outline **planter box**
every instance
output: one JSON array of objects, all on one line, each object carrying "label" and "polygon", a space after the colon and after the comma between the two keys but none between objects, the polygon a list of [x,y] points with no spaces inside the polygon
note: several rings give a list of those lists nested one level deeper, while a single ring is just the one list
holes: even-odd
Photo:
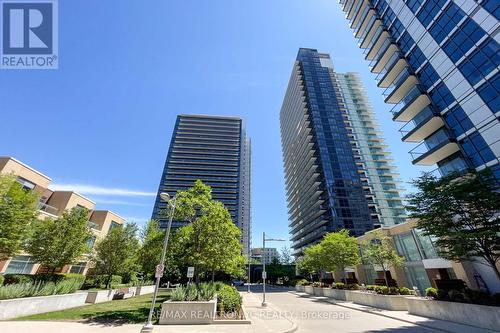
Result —
[{"label": "planter box", "polygon": [[323,291],[324,288],[320,287],[313,287],[313,292],[315,296],[324,296]]},{"label": "planter box", "polygon": [[207,324],[213,323],[216,314],[217,300],[215,299],[211,301],[189,301],[181,302],[167,301],[162,304],[161,313],[159,320],[159,325],[180,325]]},{"label": "planter box", "polygon": [[405,300],[407,304],[408,312],[412,314],[432,318],[451,321],[454,322],[479,327],[484,329],[497,330],[500,328],[500,307],[488,306],[454,302],[440,301],[414,297],[407,297]]},{"label": "planter box", "polygon": [[406,298],[409,296],[395,295],[383,295],[372,293],[356,291],[346,291],[346,300],[359,304],[387,310],[400,311],[407,310]]},{"label": "planter box", "polygon": [[141,286],[137,287],[136,294],[137,295],[143,295],[153,293],[155,288],[155,285],[150,285],[148,286]]},{"label": "planter box", "polygon": [[299,292],[304,292],[305,290],[305,286],[302,286],[296,285],[295,288],[296,291]]},{"label": "planter box", "polygon": [[100,303],[104,302],[111,301],[115,295],[117,290],[113,289],[109,290],[89,291],[85,302],[88,303]]},{"label": "planter box", "polygon": [[324,294],[324,296],[338,300],[346,301],[347,300],[346,293],[350,292],[349,291],[336,289],[327,289],[325,288],[323,292]]},{"label": "planter box", "polygon": [[17,317],[49,312],[62,310],[85,305],[85,303],[87,296],[87,292],[78,292],[80,293],[33,297],[20,298],[4,300],[0,300],[0,320],[12,319]]},{"label": "planter box", "polygon": [[314,290],[312,286],[305,286],[304,288],[304,292],[308,294],[312,294],[310,295],[314,294]]}]

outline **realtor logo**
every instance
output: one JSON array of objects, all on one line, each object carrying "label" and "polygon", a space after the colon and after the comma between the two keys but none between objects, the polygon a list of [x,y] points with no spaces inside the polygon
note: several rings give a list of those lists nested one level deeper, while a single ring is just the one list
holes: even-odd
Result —
[{"label": "realtor logo", "polygon": [[41,0],[37,1],[31,0],[0,0],[1,34],[1,55],[0,69],[58,69],[57,10],[57,0]]}]

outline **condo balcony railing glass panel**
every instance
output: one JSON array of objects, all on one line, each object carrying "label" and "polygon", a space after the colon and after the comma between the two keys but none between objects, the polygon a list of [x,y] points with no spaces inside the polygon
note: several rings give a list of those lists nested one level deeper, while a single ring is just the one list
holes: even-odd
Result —
[{"label": "condo balcony railing glass panel", "polygon": [[415,85],[414,87],[410,89],[410,90],[400,102],[394,105],[390,112],[395,116],[401,112],[404,108],[412,103],[416,98],[424,93],[421,85]]},{"label": "condo balcony railing glass panel", "polygon": [[[365,30],[361,35],[358,40],[358,46],[361,46],[364,42],[365,39],[370,31],[371,31],[373,23],[378,19],[376,15],[372,16],[370,20],[367,24]],[[373,36],[375,36],[377,35],[383,30],[383,26],[379,26]],[[374,39],[377,39],[375,38],[373,38],[371,42],[373,42]],[[370,48],[369,46],[366,48]]]},{"label": "condo balcony railing glass panel", "polygon": [[52,215],[58,215],[58,209],[55,207],[49,205],[42,202],[39,202],[38,205],[38,210],[45,212]]},{"label": "condo balcony railing glass panel", "polygon": [[362,13],[360,18],[356,25],[351,27],[351,28],[355,30],[356,33],[358,33],[359,28],[362,26],[364,21],[367,16],[367,15],[371,8],[370,6],[366,6]]},{"label": "condo balcony railing glass panel", "polygon": [[384,55],[388,48],[391,44],[392,40],[390,37],[387,37],[375,55],[373,59],[369,64],[369,69],[370,71],[373,70],[373,69],[381,59],[383,55]]},{"label": "condo balcony railing glass panel", "polygon": [[410,151],[413,160],[414,160],[423,155],[431,151],[435,148],[441,145],[449,142],[452,137],[446,129],[442,128],[427,138],[425,140]]},{"label": "condo balcony railing glass panel", "polygon": [[463,158],[459,157],[456,158],[437,168],[429,172],[433,175],[438,178],[446,176],[456,172],[465,172],[468,168],[466,163]]},{"label": "condo balcony railing glass panel", "polygon": [[391,56],[391,57],[384,66],[381,71],[376,77],[375,79],[377,83],[377,84],[384,79],[386,75],[392,68],[396,63],[398,60],[402,58],[402,54],[398,51]]},{"label": "condo balcony railing glass panel", "polygon": [[393,81],[389,87],[384,90],[383,95],[384,97],[388,97],[390,95],[403,84],[405,80],[413,74],[409,71],[409,67],[405,67],[396,77]]},{"label": "condo balcony railing glass panel", "polygon": [[399,132],[400,132],[402,136],[404,136],[413,130],[417,127],[426,122],[436,114],[431,108],[430,106],[427,106],[420,112],[411,120],[406,123],[405,125],[400,128]]}]

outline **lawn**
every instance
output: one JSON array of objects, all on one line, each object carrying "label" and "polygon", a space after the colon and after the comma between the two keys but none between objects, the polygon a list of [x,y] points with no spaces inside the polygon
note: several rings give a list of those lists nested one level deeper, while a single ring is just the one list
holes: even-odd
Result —
[{"label": "lawn", "polygon": [[[142,323],[147,321],[147,319],[152,298],[152,294],[148,294],[122,300],[116,300],[102,303],[83,306],[60,311],[46,313],[16,318],[15,320],[49,320],[72,321],[83,321],[127,323]],[[156,309],[155,313],[159,313],[162,302],[166,301],[169,297],[169,292],[165,291],[160,291],[156,303]]]}]

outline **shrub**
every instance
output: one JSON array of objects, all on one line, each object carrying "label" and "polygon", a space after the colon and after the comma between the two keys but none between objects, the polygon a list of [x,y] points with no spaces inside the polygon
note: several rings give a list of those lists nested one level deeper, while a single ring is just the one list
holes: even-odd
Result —
[{"label": "shrub", "polygon": [[196,285],[192,284],[191,284],[186,287],[186,293],[185,300],[188,301],[193,301],[197,300],[198,296],[198,290]]},{"label": "shrub", "polygon": [[371,291],[375,291],[376,286],[374,285],[367,285],[365,286],[366,290]]},{"label": "shrub", "polygon": [[171,291],[170,297],[171,301],[185,301],[186,293],[186,291],[184,287],[180,286]]},{"label": "shrub", "polygon": [[409,288],[405,287],[401,287],[398,289],[398,293],[401,295],[411,295],[412,293],[412,292]]},{"label": "shrub", "polygon": [[110,285],[111,289],[114,289],[118,287],[118,285],[122,284],[122,277],[118,275],[113,275],[111,279]]},{"label": "shrub", "polygon": [[29,283],[33,281],[33,279],[31,275],[19,274],[8,274],[4,275],[5,279],[4,284],[7,285],[14,284],[18,284]]},{"label": "shrub", "polygon": [[198,301],[207,301],[212,300],[215,296],[216,290],[214,284],[204,283],[199,286],[197,298]]},{"label": "shrub", "polygon": [[342,282],[336,282],[334,288],[337,289],[345,289],[345,284]]},{"label": "shrub", "polygon": [[389,294],[389,287],[385,286],[376,286],[374,289],[374,291],[378,294],[385,294],[383,295]]},{"label": "shrub", "polygon": [[320,282],[313,282],[311,285],[314,287],[320,287],[321,283],[320,285]]},{"label": "shrub", "polygon": [[449,295],[447,290],[439,289],[437,289],[437,294],[436,299],[441,300],[449,300]]},{"label": "shrub", "polygon": [[228,313],[239,312],[241,308],[242,299],[239,293],[235,287],[227,286],[226,285],[218,292],[217,305],[218,311],[221,313]]},{"label": "shrub", "polygon": [[305,279],[300,279],[302,280],[298,280],[296,283],[296,285],[301,286],[305,286],[310,285],[310,282],[309,281]]},{"label": "shrub", "polygon": [[349,284],[345,285],[345,289],[352,290],[359,290],[359,285],[355,283],[351,284]]},{"label": "shrub", "polygon": [[436,288],[430,287],[428,289],[427,287],[425,291],[426,297],[434,298],[437,298],[438,294],[438,290]]},{"label": "shrub", "polygon": [[0,275],[0,286],[2,286],[5,279],[3,275]]},{"label": "shrub", "polygon": [[80,278],[68,278],[56,283],[52,281],[32,281],[25,283],[11,284],[0,287],[0,299],[7,299],[27,297],[42,296],[73,293],[82,287],[83,280]]}]

